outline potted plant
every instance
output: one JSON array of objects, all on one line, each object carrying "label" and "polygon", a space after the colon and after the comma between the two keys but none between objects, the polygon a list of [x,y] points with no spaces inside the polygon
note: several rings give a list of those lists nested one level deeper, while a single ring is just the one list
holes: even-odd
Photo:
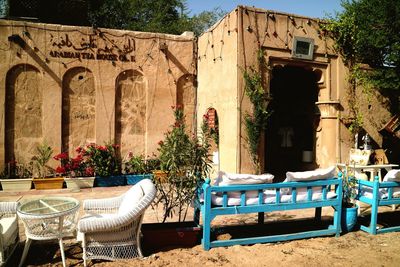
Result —
[{"label": "potted plant", "polygon": [[33,180],[34,186],[35,184],[35,189],[41,190],[42,189],[60,189],[63,187],[64,177],[54,177],[54,170],[49,166],[47,164],[51,158],[53,153],[53,149],[45,142],[44,142],[36,147],[36,154],[32,159],[35,172],[34,174],[35,176]]},{"label": "potted plant", "polygon": [[159,169],[159,160],[153,154],[153,158],[148,157],[146,158],[142,155],[135,156],[131,153],[129,153],[129,158],[124,164],[124,168],[127,185],[133,185],[143,179],[153,179],[153,175],[152,171],[158,169]]},{"label": "potted plant", "polygon": [[64,180],[68,189],[75,189],[73,190],[84,188],[89,188],[93,187],[95,177],[94,177],[92,168],[88,167],[88,165],[83,156],[83,152],[81,146],[76,149],[77,154],[76,157],[72,158],[69,156],[68,152],[63,152],[53,157],[55,160],[60,161],[60,166],[56,167],[56,172],[61,175],[65,176]]},{"label": "potted plant", "polygon": [[[159,248],[166,246],[192,246],[196,245],[199,239],[200,231],[200,227],[193,222],[186,222],[186,216],[190,205],[197,196],[197,190],[204,181],[208,174],[211,167],[211,162],[209,152],[209,141],[210,137],[208,127],[206,123],[202,123],[202,133],[200,137],[193,135],[189,136],[187,132],[182,107],[173,107],[175,121],[170,130],[165,133],[164,140],[159,142],[159,155],[160,165],[163,176],[159,177],[157,172],[155,172],[154,182],[157,189],[157,195],[155,201],[155,205],[161,205],[163,212],[161,220],[163,224],[144,224],[142,228],[144,237],[144,247],[149,241],[154,250],[154,237],[163,242],[156,242]],[[166,223],[168,218],[172,218],[174,215],[178,222],[170,223]]]},{"label": "potted plant", "polygon": [[352,175],[347,173],[345,170],[343,176],[341,172],[338,176],[342,176],[343,182],[342,210],[341,219],[341,224],[342,232],[349,232],[353,230],[357,223],[358,209],[358,205],[356,205],[355,200],[357,193],[357,187],[356,189],[357,182],[356,178]]},{"label": "potted plant", "polygon": [[23,164],[19,164],[17,161],[13,160],[8,162],[3,172],[0,176],[1,177],[0,181],[3,191],[27,191],[31,189],[32,183],[32,171],[33,167],[32,164],[27,165]]},{"label": "potted plant", "polygon": [[114,144],[97,145],[93,143],[92,144],[88,144],[85,148],[81,148],[81,152],[87,163],[87,169],[92,170],[95,176],[95,186],[105,187],[112,186],[122,186],[126,184],[126,180],[122,173],[121,161],[118,156],[119,145]]}]

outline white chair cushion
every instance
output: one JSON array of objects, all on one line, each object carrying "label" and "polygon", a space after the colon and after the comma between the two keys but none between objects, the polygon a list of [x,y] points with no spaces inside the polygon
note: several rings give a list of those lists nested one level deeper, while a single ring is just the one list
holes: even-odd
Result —
[{"label": "white chair cushion", "polygon": [[336,176],[336,166],[332,166],[324,169],[317,169],[312,171],[294,172],[287,172],[286,175],[286,180],[284,180],[288,182],[301,181],[311,181],[316,180],[327,179],[332,178]]},{"label": "white chair cushion", "polygon": [[389,170],[385,176],[384,175],[383,181],[392,182],[396,181],[396,182],[400,181],[400,169],[396,169],[392,170]]},{"label": "white chair cushion", "polygon": [[9,244],[13,241],[14,235],[13,235],[17,230],[18,224],[16,216],[11,216],[13,217],[8,217],[2,218],[0,219],[0,223],[2,227],[2,232],[1,232],[5,244]]},{"label": "white chair cushion", "polygon": [[130,189],[126,192],[118,210],[118,215],[123,215],[129,212],[134,208],[135,208],[142,198],[143,198],[144,194],[142,187],[138,184],[136,184]]},{"label": "white chair cushion", "polygon": [[[116,214],[102,214],[88,213],[90,214],[85,214],[80,220],[80,221],[87,220],[94,220],[102,218],[114,218],[112,217],[118,218],[118,215]],[[84,234],[78,230],[77,233],[77,238],[76,236],[77,241],[83,241],[83,238]]]},{"label": "white chair cushion", "polygon": [[[389,170],[383,179],[383,182],[400,182],[400,169],[396,169],[392,170]],[[393,190],[393,197],[399,197],[400,193],[400,187],[394,187]],[[381,189],[380,188],[380,192],[382,190],[385,192],[382,192],[388,194],[388,190],[385,188]]]}]

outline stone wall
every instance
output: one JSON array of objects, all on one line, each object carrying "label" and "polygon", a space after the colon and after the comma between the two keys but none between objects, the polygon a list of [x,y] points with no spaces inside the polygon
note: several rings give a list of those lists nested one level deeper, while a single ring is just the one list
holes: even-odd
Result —
[{"label": "stone wall", "polygon": [[[128,153],[150,155],[157,152],[157,144],[173,121],[173,114],[170,107],[179,104],[183,106],[190,129],[194,131],[195,111],[195,77],[196,73],[195,50],[195,39],[191,36],[179,36],[163,34],[45,24],[6,20],[0,20],[0,99],[4,104],[0,110],[1,121],[0,128],[0,166],[14,159],[21,163],[28,163],[35,152],[35,147],[45,141],[58,153],[62,151],[69,151],[72,155],[78,146],[93,142],[100,144],[107,142],[121,143],[121,157],[125,157]],[[49,164],[56,165],[55,160]]]}]

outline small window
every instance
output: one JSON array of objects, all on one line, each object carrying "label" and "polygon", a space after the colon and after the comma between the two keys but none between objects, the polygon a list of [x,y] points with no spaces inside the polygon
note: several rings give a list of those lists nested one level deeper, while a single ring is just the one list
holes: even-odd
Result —
[{"label": "small window", "polygon": [[293,40],[293,42],[292,57],[297,58],[311,60],[313,59],[314,41],[314,39],[295,36]]}]

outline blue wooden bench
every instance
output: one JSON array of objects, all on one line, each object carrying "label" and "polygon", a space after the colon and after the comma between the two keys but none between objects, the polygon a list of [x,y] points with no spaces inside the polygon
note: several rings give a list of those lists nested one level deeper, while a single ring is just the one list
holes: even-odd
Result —
[{"label": "blue wooden bench", "polygon": [[[400,226],[384,227],[386,228],[377,229],[378,209],[381,206],[400,205],[400,198],[393,196],[395,186],[396,187],[400,187],[400,182],[379,182],[379,178],[377,175],[373,181],[358,180],[358,193],[357,200],[361,202],[366,204],[371,205],[371,217],[369,226],[364,225],[360,225],[360,229],[373,235],[381,233],[400,231]],[[382,189],[386,193],[383,198]],[[365,194],[366,191],[370,194]]]},{"label": "blue wooden bench", "polygon": [[[204,201],[198,203],[197,209],[201,210],[203,232],[202,245],[205,250],[215,247],[220,247],[241,244],[249,244],[284,241],[330,235],[340,236],[340,224],[342,204],[342,179],[332,179],[303,182],[288,182],[265,184],[239,185],[219,186],[211,186],[208,178],[202,187]],[[211,240],[211,222],[216,216],[223,215],[230,215],[254,213],[258,213],[258,224],[264,224],[264,213],[267,212],[291,210],[315,208],[315,218],[321,220],[321,209],[328,206],[333,207],[334,211],[333,225],[331,225],[326,229],[321,229],[281,235],[273,235],[225,240]],[[228,193],[240,191],[240,204],[232,206],[228,205]],[[246,205],[246,191],[258,191],[258,198],[255,204],[250,205]],[[263,196],[264,190],[271,190],[275,191],[275,200],[271,203],[265,204]],[[322,188],[320,199],[312,199],[312,187],[318,187]],[[212,197],[215,193],[222,197],[222,205],[212,205]],[[301,201],[297,201],[298,190],[305,187],[306,193],[305,198]],[[283,203],[281,199],[284,195],[283,190],[291,190],[291,198]],[[327,196],[332,189],[337,195],[329,199]],[[198,216],[195,216],[195,220],[199,220]]]}]

